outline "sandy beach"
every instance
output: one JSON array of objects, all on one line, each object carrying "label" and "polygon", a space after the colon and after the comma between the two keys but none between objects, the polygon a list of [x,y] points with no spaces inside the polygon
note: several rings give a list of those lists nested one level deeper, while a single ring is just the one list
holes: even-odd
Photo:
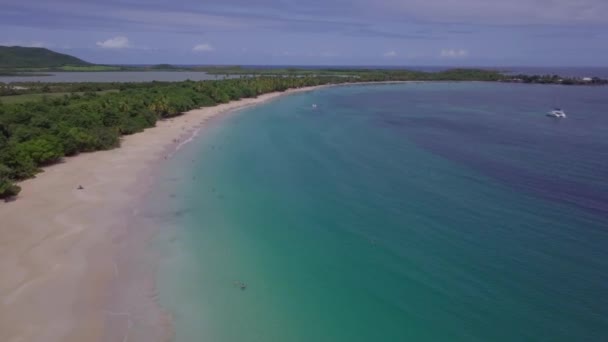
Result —
[{"label": "sandy beach", "polygon": [[124,137],[119,149],[83,154],[65,159],[62,163],[48,167],[35,178],[19,183],[23,190],[16,201],[0,204],[0,341],[12,342],[31,341],[49,342],[58,341],[171,341],[170,317],[156,307],[154,279],[143,269],[131,268],[132,264],[145,257],[143,250],[146,241],[133,241],[132,217],[137,214],[137,205],[149,186],[152,166],[164,161],[196,129],[215,116],[247,106],[256,105],[287,94],[312,90],[318,87],[310,87],[262,95],[253,99],[244,99],[217,106],[193,110],[181,116],[158,122],[156,126],[134,135]]}]

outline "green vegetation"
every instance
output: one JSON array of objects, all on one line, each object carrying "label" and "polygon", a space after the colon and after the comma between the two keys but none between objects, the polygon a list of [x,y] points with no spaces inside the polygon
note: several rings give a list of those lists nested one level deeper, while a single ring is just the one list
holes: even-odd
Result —
[{"label": "green vegetation", "polygon": [[[389,75],[402,77],[405,76],[412,78],[426,77],[435,73],[431,73],[402,69],[382,69],[346,68],[323,68],[319,69],[307,68],[247,68],[239,66],[202,66],[200,67],[192,67],[193,70],[204,71],[210,74],[225,75],[242,75],[285,76],[330,76],[353,77],[377,77],[380,75]],[[485,70],[484,72],[492,73],[494,72]]]},{"label": "green vegetation", "polygon": [[461,81],[491,81],[548,84],[579,85],[603,85],[608,84],[608,80],[601,79],[596,77],[589,80],[570,77],[561,77],[557,75],[523,75],[509,76],[498,71],[478,69],[452,69],[440,72],[426,72],[403,69],[359,69],[333,68],[315,69],[293,68],[245,68],[238,66],[209,66],[205,67],[192,67],[191,70],[204,71],[210,74],[223,75],[244,75],[255,76],[314,77],[318,76],[339,77],[358,77],[361,81],[382,79],[389,80],[442,81],[446,80]]},{"label": "green vegetation", "polygon": [[497,81],[502,80],[504,76],[500,72],[492,70],[472,69],[452,69],[440,72],[427,72],[402,69],[347,69],[337,68],[315,69],[281,68],[283,69],[267,68],[244,68],[237,66],[217,66],[215,67],[193,67],[194,70],[200,71],[204,71],[210,74],[223,75],[266,76],[301,77],[333,77],[356,78],[362,81],[373,80],[381,80],[385,81],[396,80],[428,81],[445,80],[466,81],[470,80],[485,81]]},{"label": "green vegetation", "polygon": [[21,47],[17,46],[10,47],[4,46],[0,46],[0,69],[31,68],[52,68],[66,66],[86,66],[91,64],[72,56],[55,52],[44,48]]},{"label": "green vegetation", "polygon": [[5,198],[16,196],[20,192],[21,188],[18,186],[13,184],[10,178],[11,170],[7,167],[1,164],[0,165],[0,196],[3,196]]},{"label": "green vegetation", "polygon": [[[83,72],[120,71],[129,69],[130,68],[119,66],[97,65],[82,60],[76,57],[52,51],[45,48],[37,48],[13,46],[14,47],[0,46],[0,76],[12,76],[16,75],[23,76],[30,76],[40,75],[39,72],[58,71],[70,72],[74,71]],[[38,72],[38,74],[29,74],[32,72]]]},{"label": "green vegetation", "polygon": [[570,78],[562,77],[558,75],[527,75],[522,74],[509,77],[505,76],[505,82],[529,83],[536,84],[552,84],[575,85],[604,85],[608,84],[608,80],[601,79],[597,77],[594,77],[588,80],[579,78]]},{"label": "green vegetation", "polygon": [[[22,47],[16,46],[0,46],[0,76],[32,76],[45,75],[40,72],[93,72],[116,71],[196,71],[195,68],[187,67],[179,67],[168,64],[163,64],[148,66],[99,65],[90,63],[73,56],[52,51],[45,48]],[[38,74],[30,74],[33,72]]]},{"label": "green vegetation", "polygon": [[[86,92],[70,92],[72,93],[64,92],[58,92],[56,93],[38,93],[19,95],[4,96],[0,97],[0,101],[5,104],[22,103],[27,102],[44,100],[44,98],[50,98],[67,96],[72,95],[84,95]],[[111,89],[109,90],[98,91],[94,93],[99,95],[111,92],[118,92],[118,89]]]},{"label": "green vegetation", "polygon": [[154,83],[133,83],[133,84],[114,82],[86,83],[77,82],[75,83],[52,83],[30,82],[20,82],[18,83],[6,84],[0,83],[0,100],[4,100],[7,96],[31,94],[37,94],[66,93],[89,92],[98,92],[106,90],[113,90],[126,88],[145,87],[149,87],[154,85]]},{"label": "green vegetation", "polygon": [[161,70],[165,71],[174,70],[186,70],[188,69],[184,69],[168,64],[157,64],[159,65],[154,65],[147,67],[147,69],[154,70]]}]

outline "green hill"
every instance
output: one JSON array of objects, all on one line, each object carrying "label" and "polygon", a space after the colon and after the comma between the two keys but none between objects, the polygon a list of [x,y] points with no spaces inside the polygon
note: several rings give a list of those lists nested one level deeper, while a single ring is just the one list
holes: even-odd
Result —
[{"label": "green hill", "polygon": [[5,46],[0,46],[0,68],[4,69],[17,68],[55,68],[65,66],[88,66],[92,64],[80,59],[69,55],[58,53],[45,48],[22,47],[16,46],[9,47]]}]

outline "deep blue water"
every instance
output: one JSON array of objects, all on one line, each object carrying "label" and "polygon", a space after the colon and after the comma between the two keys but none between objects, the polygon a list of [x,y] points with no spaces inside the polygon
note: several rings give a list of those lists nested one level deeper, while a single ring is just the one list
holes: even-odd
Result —
[{"label": "deep blue water", "polygon": [[[608,95],[608,88],[482,83],[414,83],[410,84],[336,87],[287,97],[223,117],[204,129],[200,137],[174,156],[151,199],[165,229],[156,243],[163,256],[159,274],[160,303],[174,314],[177,341],[603,341],[608,339]],[[568,119],[556,120],[544,116],[556,104],[567,110]]]}]

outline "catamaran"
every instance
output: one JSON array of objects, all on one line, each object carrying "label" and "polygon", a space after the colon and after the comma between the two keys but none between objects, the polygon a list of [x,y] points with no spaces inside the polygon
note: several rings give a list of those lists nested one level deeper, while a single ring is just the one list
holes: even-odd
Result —
[{"label": "catamaran", "polygon": [[555,108],[555,109],[547,113],[546,115],[550,117],[559,118],[566,118],[566,114],[565,113],[562,109],[558,108]]}]

